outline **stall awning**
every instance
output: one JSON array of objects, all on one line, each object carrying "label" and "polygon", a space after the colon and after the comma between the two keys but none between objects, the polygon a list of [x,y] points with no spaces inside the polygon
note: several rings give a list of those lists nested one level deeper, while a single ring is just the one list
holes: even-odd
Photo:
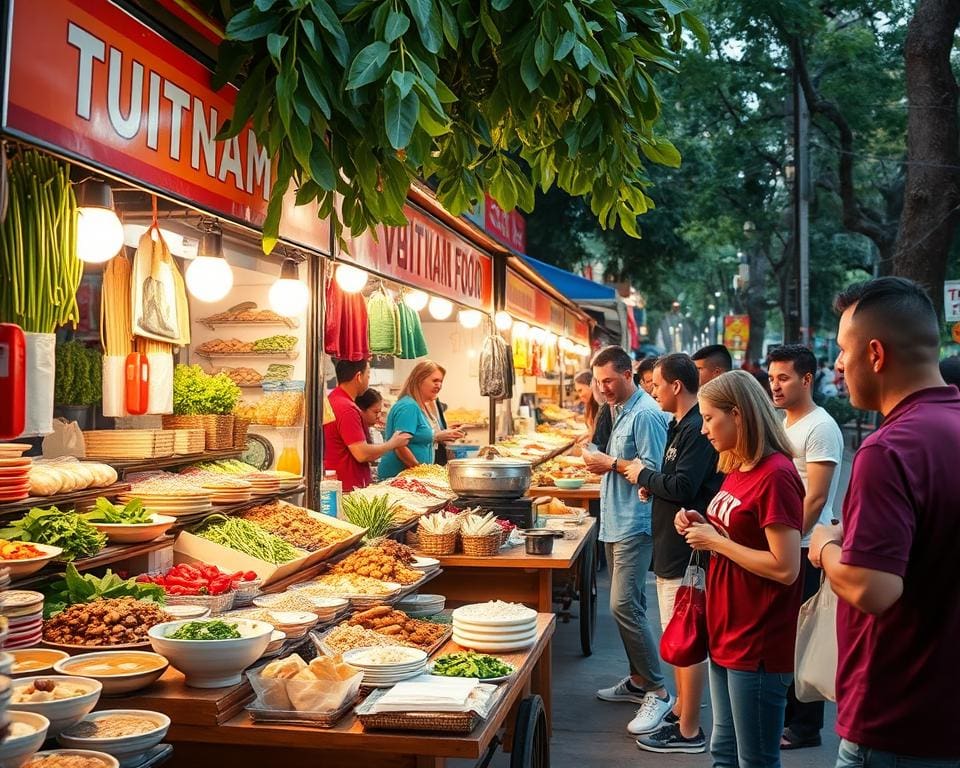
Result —
[{"label": "stall awning", "polygon": [[614,302],[617,294],[613,288],[587,279],[568,271],[524,255],[522,259],[563,295],[575,302],[580,303]]}]

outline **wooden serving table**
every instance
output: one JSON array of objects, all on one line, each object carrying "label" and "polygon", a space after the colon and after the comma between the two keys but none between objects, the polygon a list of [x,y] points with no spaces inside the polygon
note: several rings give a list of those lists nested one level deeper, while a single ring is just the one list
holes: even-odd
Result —
[{"label": "wooden serving table", "polygon": [[[254,723],[242,707],[253,698],[248,682],[232,688],[209,690],[186,687],[179,672],[170,667],[158,682],[139,693],[120,699],[103,699],[99,708],[141,708],[165,712],[173,721],[166,740],[174,744],[174,766],[228,765],[232,768],[259,768],[276,765],[286,768],[357,768],[364,765],[385,768],[440,768],[448,758],[480,760],[490,750],[497,747],[500,729],[507,728],[507,742],[512,741],[515,718],[519,733],[523,732],[522,713],[530,709],[526,698],[539,681],[550,676],[550,645],[557,621],[553,614],[538,615],[537,636],[533,647],[514,654],[496,654],[517,670],[487,719],[466,735],[437,732],[366,731],[352,712],[331,729],[297,725]],[[461,647],[449,640],[437,654],[461,651]],[[550,712],[549,686],[542,701],[548,717]]]},{"label": "wooden serving table", "polygon": [[590,501],[600,501],[600,483],[586,483],[578,489],[564,489],[553,486],[531,486],[526,495],[534,498],[542,496],[552,496],[573,506],[583,507],[588,510]]}]

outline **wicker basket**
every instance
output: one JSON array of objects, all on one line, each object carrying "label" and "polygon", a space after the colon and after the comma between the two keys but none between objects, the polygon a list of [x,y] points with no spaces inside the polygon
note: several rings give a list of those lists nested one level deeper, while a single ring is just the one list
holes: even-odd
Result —
[{"label": "wicker basket", "polygon": [[201,606],[209,609],[212,615],[223,613],[232,609],[234,604],[236,593],[234,590],[226,593],[218,595],[166,595],[166,603],[170,605],[192,605]]},{"label": "wicker basket", "polygon": [[234,415],[217,415],[209,414],[202,416],[203,424],[206,434],[206,450],[220,450],[233,448],[234,442]]},{"label": "wicker basket", "polygon": [[447,555],[455,553],[456,551],[459,532],[455,531],[450,533],[440,534],[435,534],[425,531],[421,526],[417,532],[419,539],[418,551],[422,554],[430,556]]},{"label": "wicker basket", "polygon": [[173,430],[174,434],[174,453],[178,455],[190,455],[204,452],[205,446],[205,433],[202,427],[196,428],[184,429],[180,428]]},{"label": "wicker basket", "polygon": [[500,534],[500,547],[506,546],[509,541],[509,539],[512,531],[505,529],[501,529]]},{"label": "wicker basket", "polygon": [[418,530],[414,529],[412,530],[408,530],[405,534],[405,541],[406,545],[412,548],[416,549],[419,547],[420,539]]},{"label": "wicker basket", "polygon": [[494,533],[482,536],[475,536],[461,535],[462,548],[464,555],[474,557],[490,557],[496,555],[501,545],[501,533],[498,531]]},{"label": "wicker basket", "polygon": [[165,430],[188,429],[204,429],[203,416],[199,415],[162,415],[162,425]]},{"label": "wicker basket", "polygon": [[252,420],[234,416],[233,433],[233,440],[232,447],[236,449],[245,449],[247,441],[247,432]]}]

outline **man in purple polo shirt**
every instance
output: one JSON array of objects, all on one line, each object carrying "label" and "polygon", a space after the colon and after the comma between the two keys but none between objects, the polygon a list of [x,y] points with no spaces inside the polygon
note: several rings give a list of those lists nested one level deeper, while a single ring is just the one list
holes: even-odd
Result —
[{"label": "man in purple polo shirt", "polygon": [[938,369],[939,328],[935,310],[925,290],[907,279],[886,277],[853,286],[838,297],[837,309],[842,313],[837,340],[841,350],[835,367],[844,374],[853,406],[882,412],[885,423],[865,441],[854,459],[850,484],[843,506],[843,526],[817,526],[810,544],[810,561],[822,568],[840,599],[838,609],[837,729],[842,738],[837,768],[874,768],[899,765],[915,768],[955,768],[960,765],[960,740],[956,699],[960,686],[960,581],[956,570],[960,555],[960,472],[956,466],[960,439],[960,392],[944,384]]}]

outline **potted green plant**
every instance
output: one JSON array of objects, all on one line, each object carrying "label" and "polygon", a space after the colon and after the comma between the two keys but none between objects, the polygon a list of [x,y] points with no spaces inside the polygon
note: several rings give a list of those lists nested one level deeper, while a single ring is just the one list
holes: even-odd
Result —
[{"label": "potted green plant", "polygon": [[55,353],[55,370],[54,397],[56,414],[70,421],[76,421],[81,429],[90,429],[92,424],[92,406],[102,400],[102,356],[98,350],[88,347],[80,341],[74,340],[57,345]]},{"label": "potted green plant", "polygon": [[211,450],[230,448],[233,444],[233,411],[240,397],[240,388],[225,374],[208,375],[199,365],[181,365],[175,367],[173,385],[173,415],[164,417],[164,428],[204,428],[206,435],[206,449]]}]

